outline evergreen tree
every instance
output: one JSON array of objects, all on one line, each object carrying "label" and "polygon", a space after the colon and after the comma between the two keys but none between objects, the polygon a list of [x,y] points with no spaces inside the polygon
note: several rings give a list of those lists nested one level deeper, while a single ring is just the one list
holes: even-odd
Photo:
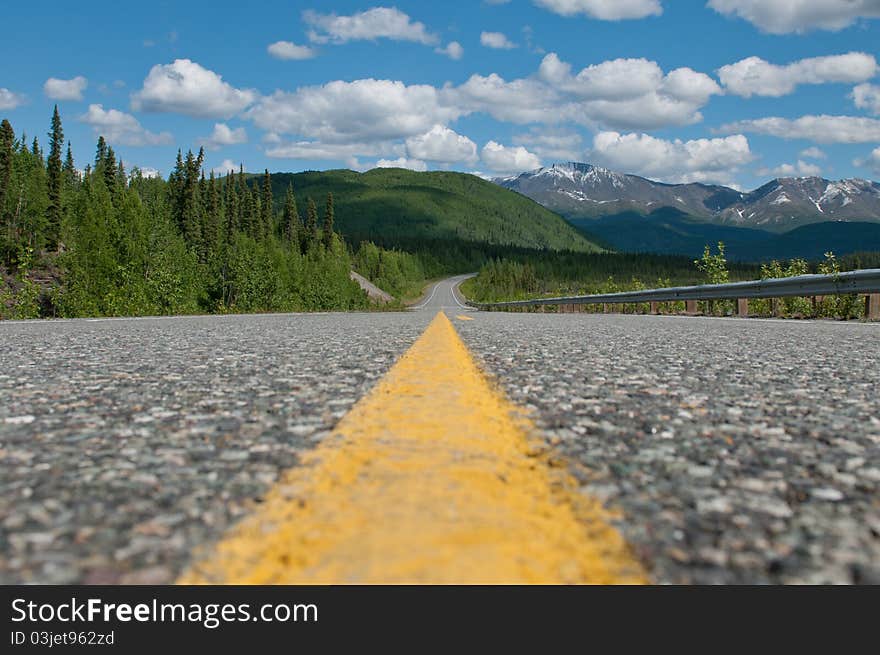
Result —
[{"label": "evergreen tree", "polygon": [[271,178],[268,169],[265,169],[262,186],[262,194],[261,203],[263,228],[265,236],[271,235],[275,234],[274,202],[272,193]]},{"label": "evergreen tree", "polygon": [[112,147],[107,148],[105,159],[103,163],[103,176],[105,185],[112,195],[116,188],[117,162],[116,161],[115,153]]},{"label": "evergreen tree", "polygon": [[303,241],[303,245],[306,249],[316,242],[318,238],[318,214],[316,205],[310,196],[307,200],[307,209],[306,216],[305,233]]},{"label": "evergreen tree", "polygon": [[334,213],[334,201],[332,192],[327,195],[324,219],[322,230],[323,234],[323,245],[329,251],[332,247],[333,243]]},{"label": "evergreen tree", "polygon": [[10,184],[12,175],[13,161],[15,145],[15,133],[8,119],[4,119],[0,125],[0,230],[2,230],[1,238],[5,236],[7,221],[6,212],[7,198],[10,194]]},{"label": "evergreen tree", "polygon": [[108,151],[108,147],[106,142],[103,136],[99,136],[97,144],[95,160],[94,165],[95,170],[104,163],[107,157]]},{"label": "evergreen tree", "polygon": [[68,140],[66,157],[62,169],[63,174],[66,183],[70,186],[74,185],[79,179],[79,173],[76,168],[75,165],[70,142]]},{"label": "evergreen tree", "polygon": [[43,159],[43,153],[38,141],[37,137],[34,137],[32,144],[31,152],[33,155],[41,160]]},{"label": "evergreen tree", "polygon": [[239,204],[234,170],[231,170],[226,177],[224,186],[225,204],[226,232],[226,239],[231,242],[234,235],[238,228]]},{"label": "evergreen tree", "polygon": [[298,246],[301,221],[298,211],[292,183],[290,183],[287,189],[283,211],[284,233],[285,238],[292,249]]},{"label": "evergreen tree", "polygon": [[47,186],[48,196],[46,245],[52,251],[57,248],[61,222],[63,177],[62,172],[62,149],[64,142],[64,138],[61,120],[57,105],[55,105],[51,123],[51,130],[49,134],[50,152],[47,164]]}]

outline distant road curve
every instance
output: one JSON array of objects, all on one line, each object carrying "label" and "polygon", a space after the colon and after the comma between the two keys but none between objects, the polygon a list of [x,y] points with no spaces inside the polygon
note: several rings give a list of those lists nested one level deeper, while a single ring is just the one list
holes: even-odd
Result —
[{"label": "distant road curve", "polygon": [[450,308],[468,311],[473,311],[470,307],[466,305],[464,296],[460,293],[459,286],[466,280],[476,276],[475,272],[448,278],[437,282],[426,292],[421,300],[409,309],[416,311],[439,311]]}]

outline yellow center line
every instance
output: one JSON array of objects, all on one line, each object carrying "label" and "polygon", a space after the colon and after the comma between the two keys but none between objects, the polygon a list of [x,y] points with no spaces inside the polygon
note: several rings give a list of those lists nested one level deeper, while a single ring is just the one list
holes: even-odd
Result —
[{"label": "yellow center line", "polygon": [[471,317],[470,317],[462,315],[457,315],[456,318],[457,320],[466,321],[470,321],[475,320]]},{"label": "yellow center line", "polygon": [[303,465],[288,471],[256,510],[209,551],[196,554],[193,565],[177,581],[184,584],[511,583],[640,583],[647,577],[599,502],[578,493],[575,481],[561,467],[552,468],[532,441],[535,427],[486,380],[444,313],[440,313],[418,340],[377,386],[342,419],[332,436],[303,458]]}]

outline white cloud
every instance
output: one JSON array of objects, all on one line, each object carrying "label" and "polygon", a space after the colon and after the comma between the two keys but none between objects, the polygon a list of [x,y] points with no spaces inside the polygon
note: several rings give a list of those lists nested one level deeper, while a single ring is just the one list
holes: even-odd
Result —
[{"label": "white cloud", "polygon": [[460,87],[444,89],[459,106],[470,111],[483,111],[500,120],[523,124],[532,123],[554,124],[571,122],[592,127],[598,125],[620,129],[653,129],[662,127],[691,124],[702,120],[700,109],[713,94],[722,93],[720,88],[711,77],[687,68],[676,69],[665,75],[656,62],[640,59],[620,59],[589,66],[574,75],[569,64],[562,61],[554,52],[544,58],[536,76],[508,81],[493,73],[487,76],[474,75]]},{"label": "white cloud", "polygon": [[740,121],[722,126],[719,131],[723,133],[748,132],[763,134],[788,139],[806,139],[821,143],[867,143],[880,141],[880,120],[861,117],[821,115],[808,115],[795,119],[790,119],[779,117],[769,117],[760,119]]},{"label": "white cloud", "polygon": [[406,140],[406,147],[408,155],[414,159],[431,161],[450,164],[460,162],[474,163],[477,159],[477,146],[472,140],[442,125],[436,125],[424,134],[411,137]]},{"label": "white cloud", "polygon": [[316,43],[333,43],[340,44],[360,40],[374,40],[382,38],[399,41],[407,41],[430,45],[435,45],[439,42],[437,36],[429,32],[423,23],[414,21],[405,13],[396,8],[377,7],[348,16],[342,16],[335,14],[323,14],[310,10],[303,12],[303,20],[310,26],[309,39]]},{"label": "white cloud", "polygon": [[215,123],[212,135],[199,139],[199,143],[210,150],[215,150],[225,146],[247,143],[248,140],[245,128],[241,127],[233,129],[224,123]]},{"label": "white cloud", "polygon": [[24,104],[26,97],[22,94],[15,93],[6,88],[0,88],[0,110],[12,110]]},{"label": "white cloud", "polygon": [[82,76],[77,76],[69,80],[54,78],[49,78],[44,84],[44,92],[47,97],[57,100],[74,101],[79,101],[83,99],[83,93],[88,85],[88,80]]},{"label": "white cloud", "polygon": [[144,146],[167,145],[173,143],[173,136],[167,132],[156,134],[145,129],[134,116],[115,109],[105,110],[101,104],[91,104],[87,112],[79,117],[79,121],[91,126],[96,135],[103,135],[110,145]]},{"label": "white cloud", "polygon": [[221,76],[188,59],[179,59],[170,64],[153,66],[144,82],[143,88],[132,96],[132,108],[137,111],[178,113],[196,117],[209,118],[229,118],[245,109],[256,100],[257,94],[254,90],[236,89],[223,80]]},{"label": "white cloud", "polygon": [[292,93],[278,91],[262,99],[248,114],[258,127],[278,133],[293,134],[325,142],[369,142],[413,136],[424,133],[437,124],[445,124],[463,114],[461,109],[442,103],[439,90],[427,85],[407,85],[398,81],[364,79],[351,82],[334,81],[321,86],[303,87]]},{"label": "white cloud", "polygon": [[740,96],[749,97],[753,95],[779,97],[792,93],[799,84],[848,83],[862,82],[875,76],[880,69],[874,56],[860,52],[852,52],[842,55],[817,57],[804,59],[782,66],[772,64],[758,57],[750,57],[729,65],[724,66],[717,71],[726,90]]},{"label": "white cloud", "polygon": [[580,161],[584,158],[583,139],[579,133],[563,129],[545,128],[533,128],[527,133],[514,135],[513,139],[514,145],[522,145],[527,147],[541,158],[546,160],[563,161]]},{"label": "white cloud", "polygon": [[230,171],[239,172],[241,166],[230,159],[224,159],[222,163],[218,166],[211,169],[213,173],[218,176],[223,176],[227,175]]},{"label": "white cloud", "polygon": [[511,147],[505,146],[490,140],[482,149],[482,160],[488,168],[497,173],[515,173],[537,169],[541,167],[541,161],[539,157],[521,146]]},{"label": "white cloud", "polygon": [[803,33],[815,29],[838,31],[851,25],[859,19],[880,17],[880,4],[875,0],[709,0],[707,5],[720,13],[729,16],[734,15],[749,21],[761,30],[772,34]]},{"label": "white cloud", "polygon": [[282,60],[303,60],[310,59],[316,56],[317,52],[314,48],[303,45],[298,45],[292,42],[286,41],[279,41],[269,45],[267,48],[268,53],[273,57]]},{"label": "white cloud", "polygon": [[147,178],[161,178],[161,171],[152,167],[142,167],[135,165],[133,165],[129,162],[124,162],[125,167],[132,175],[136,169],[141,173],[142,177]]},{"label": "white cloud", "polygon": [[754,159],[747,138],[741,134],[724,138],[670,141],[643,134],[621,134],[617,132],[601,132],[595,136],[591,156],[595,162],[626,172],[634,173],[672,183],[693,182],[711,182],[729,184],[739,167]]},{"label": "white cloud", "polygon": [[756,171],[758,175],[763,176],[771,175],[775,177],[817,177],[821,175],[822,170],[818,165],[807,163],[802,160],[798,160],[796,164],[785,163],[775,168],[761,168]]},{"label": "white cloud", "polygon": [[856,106],[861,109],[865,109],[876,115],[880,115],[880,86],[876,86],[868,83],[859,85],[854,88],[851,96]]},{"label": "white cloud", "polygon": [[439,47],[435,49],[436,53],[445,55],[454,60],[459,60],[463,57],[464,49],[458,41],[452,41],[444,47]]},{"label": "white cloud", "polygon": [[563,16],[572,16],[578,14],[584,14],[592,18],[611,21],[644,18],[649,16],[662,14],[662,6],[659,0],[534,0],[535,4]]},{"label": "white cloud", "polygon": [[498,32],[487,32],[485,31],[481,33],[480,41],[483,46],[494,49],[513,49],[519,46],[516,44],[509,40],[505,34]]},{"label": "white cloud", "polygon": [[827,154],[819,148],[814,146],[812,146],[800,152],[800,156],[804,158],[817,159],[827,159]]},{"label": "white cloud", "polygon": [[395,160],[380,159],[376,164],[376,168],[400,168],[423,172],[427,170],[427,164],[423,161],[416,159],[410,159],[405,157],[401,157]]},{"label": "white cloud", "polygon": [[867,168],[873,171],[874,174],[880,175],[880,146],[871,152],[865,159],[857,159],[853,162],[855,166]]},{"label": "white cloud", "polygon": [[350,160],[358,156],[403,155],[404,146],[392,142],[372,143],[325,143],[318,141],[295,141],[291,142],[279,142],[266,150],[266,155],[272,158],[318,160]]}]

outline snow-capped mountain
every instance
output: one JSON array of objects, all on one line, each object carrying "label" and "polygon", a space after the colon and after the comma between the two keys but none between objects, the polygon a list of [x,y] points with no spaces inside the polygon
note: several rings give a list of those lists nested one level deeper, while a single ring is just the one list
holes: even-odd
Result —
[{"label": "snow-capped mountain", "polygon": [[560,163],[516,176],[496,179],[496,183],[525,195],[566,217],[597,218],[628,212],[648,214],[662,207],[672,207],[690,216],[713,223],[783,232],[805,224],[827,221],[880,221],[880,183],[856,179],[833,182],[819,177],[777,179],[747,194],[724,186],[700,184],[667,184],[582,163]]}]

